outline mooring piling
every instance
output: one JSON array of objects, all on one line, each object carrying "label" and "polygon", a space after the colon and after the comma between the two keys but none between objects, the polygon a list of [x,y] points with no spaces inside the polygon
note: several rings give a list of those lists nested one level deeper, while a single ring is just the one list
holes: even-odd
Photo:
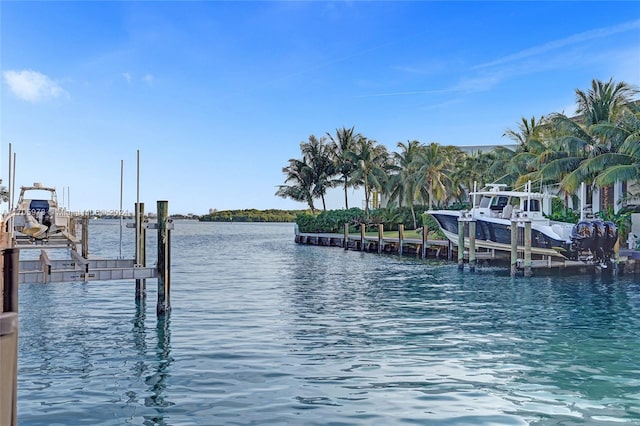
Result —
[{"label": "mooring piling", "polygon": [[476,266],[476,220],[472,218],[469,222],[469,268],[471,272],[475,272]]},{"label": "mooring piling", "polygon": [[168,210],[168,201],[157,201],[157,230],[158,234],[157,243],[158,254],[157,259],[157,269],[158,273],[157,282],[158,295],[157,306],[157,316],[168,314],[171,310],[170,299],[170,232],[173,227],[173,223],[169,221]]},{"label": "mooring piling", "polygon": [[464,243],[465,221],[463,216],[458,218],[458,269],[463,271],[464,267]]},{"label": "mooring piling", "polygon": [[19,273],[19,249],[5,247],[2,252],[2,302],[2,310],[0,314],[0,372],[0,396],[0,425],[17,425],[17,372],[18,350],[18,295]]},{"label": "mooring piling", "polygon": [[529,278],[532,274],[532,231],[532,224],[531,220],[527,218],[524,223],[524,276]]},{"label": "mooring piling", "polygon": [[518,260],[518,222],[514,220],[511,220],[511,230],[510,228],[511,236],[511,243],[510,252],[511,256],[510,263],[510,272],[511,276],[515,276],[517,274],[518,266],[517,264]]},{"label": "mooring piling", "polygon": [[[135,203],[135,210],[136,214],[135,221],[135,236],[136,240],[135,249],[135,265],[138,267],[146,267],[146,228],[143,224],[144,218],[144,203]],[[146,279],[136,279],[135,300],[140,300],[146,297]]]},{"label": "mooring piling", "polygon": [[82,218],[82,226],[81,253],[83,258],[87,259],[89,256],[89,218],[86,214]]},{"label": "mooring piling", "polygon": [[426,224],[423,224],[422,232],[421,251],[421,258],[424,259],[426,258],[427,248],[428,232],[428,228]]},{"label": "mooring piling", "polygon": [[399,242],[398,253],[401,257],[403,254],[404,232],[404,224],[399,224],[398,227],[398,234]]},{"label": "mooring piling", "polygon": [[384,225],[382,224],[378,224],[378,243],[377,250],[378,254],[381,254],[383,250],[384,240],[383,241],[384,235]]},{"label": "mooring piling", "polygon": [[366,226],[363,222],[360,227],[360,249],[361,251],[365,251],[365,240],[366,230]]},{"label": "mooring piling", "polygon": [[350,224],[346,223],[344,225],[344,234],[343,247],[346,251],[348,249],[349,233],[349,225]]}]

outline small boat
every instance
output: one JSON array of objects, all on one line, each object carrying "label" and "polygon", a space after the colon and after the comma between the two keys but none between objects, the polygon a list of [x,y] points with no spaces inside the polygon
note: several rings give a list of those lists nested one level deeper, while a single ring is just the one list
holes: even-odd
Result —
[{"label": "small boat", "polygon": [[[476,248],[511,252],[511,228],[513,223],[523,226],[523,221],[530,221],[532,230],[531,255],[561,257],[569,259],[602,261],[609,260],[613,253],[612,249],[617,239],[617,230],[613,223],[596,220],[586,220],[576,224],[551,220],[544,215],[543,209],[548,207],[553,195],[531,191],[531,183],[527,183],[524,191],[507,190],[504,184],[491,184],[478,191],[471,192],[472,208],[467,211],[445,210],[431,210],[426,212],[434,217],[445,236],[454,244],[458,245],[458,219],[463,218],[476,221]],[[468,248],[468,230],[464,243]]]},{"label": "small boat", "polygon": [[22,186],[17,205],[13,212],[13,228],[16,233],[16,237],[28,238],[30,241],[41,240],[47,240],[51,237],[57,235],[65,235],[69,231],[69,227],[71,216],[65,209],[60,207],[57,200],[57,196],[55,188],[47,187],[40,183],[34,183],[33,186]]}]

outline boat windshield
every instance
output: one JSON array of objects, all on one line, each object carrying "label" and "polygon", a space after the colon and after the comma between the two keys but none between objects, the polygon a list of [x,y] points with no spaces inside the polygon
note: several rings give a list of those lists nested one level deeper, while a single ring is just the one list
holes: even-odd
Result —
[{"label": "boat windshield", "polygon": [[490,206],[491,202],[491,198],[489,197],[483,196],[481,199],[479,206],[481,208],[487,208]]},{"label": "boat windshield", "polygon": [[[530,199],[528,204],[526,199],[525,201],[524,199],[524,211],[540,211],[540,201],[536,199]],[[529,207],[528,205],[530,203]]]}]

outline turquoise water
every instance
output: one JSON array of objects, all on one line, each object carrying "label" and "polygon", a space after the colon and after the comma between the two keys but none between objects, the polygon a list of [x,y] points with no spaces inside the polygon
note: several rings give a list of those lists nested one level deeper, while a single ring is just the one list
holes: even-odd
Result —
[{"label": "turquoise water", "polygon": [[[295,245],[292,224],[227,224],[178,222],[172,236],[172,312],[167,320],[156,319],[156,280],[149,280],[146,304],[135,306],[133,281],[20,285],[19,425],[386,425],[548,424],[569,425],[640,424],[640,284],[637,276],[511,277],[501,269],[481,269],[477,274],[460,273],[454,265],[324,247]],[[119,228],[116,221],[93,221],[90,230],[93,256],[118,257]],[[124,255],[132,255],[132,230],[124,230]],[[155,252],[155,242],[149,238],[149,252]]]}]

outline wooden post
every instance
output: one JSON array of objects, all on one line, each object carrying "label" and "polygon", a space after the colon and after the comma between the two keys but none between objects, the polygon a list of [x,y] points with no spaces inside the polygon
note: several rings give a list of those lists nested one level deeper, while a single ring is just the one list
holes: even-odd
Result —
[{"label": "wooden post", "polygon": [[349,225],[350,224],[346,223],[344,225],[344,234],[343,247],[346,251],[348,249],[349,231]]},{"label": "wooden post", "polygon": [[360,250],[363,251],[365,250],[365,240],[366,226],[365,224],[361,224],[360,234]]},{"label": "wooden post", "polygon": [[460,217],[458,220],[458,269],[463,271],[464,265],[464,239],[465,223],[464,218]]},{"label": "wooden post", "polygon": [[384,242],[383,244],[384,225],[382,224],[378,224],[378,254],[381,254],[382,252],[383,246]]},{"label": "wooden post", "polygon": [[82,232],[81,249],[83,258],[88,259],[89,255],[89,218],[87,214],[82,217]]},{"label": "wooden post", "polygon": [[[146,228],[142,225],[144,216],[144,203],[135,203],[134,211],[136,212],[135,225],[136,232],[135,262],[136,266],[146,267]],[[136,279],[135,301],[137,301],[146,297],[146,279]]]},{"label": "wooden post", "polygon": [[404,231],[404,226],[403,224],[399,224],[398,226],[399,240],[399,245],[398,252],[401,257],[403,255],[403,251]]},{"label": "wooden post", "polygon": [[424,224],[422,230],[422,241],[421,254],[421,258],[424,259],[426,258],[427,250],[428,230],[428,228],[426,224]]},{"label": "wooden post", "polygon": [[2,309],[0,313],[0,424],[12,426],[17,425],[17,376],[18,354],[18,295],[19,273],[19,248],[5,248],[2,252],[2,261],[3,265],[1,278],[2,296]]},{"label": "wooden post", "polygon": [[532,236],[532,224],[530,219],[527,219],[524,224],[525,228],[524,229],[524,276],[529,278],[532,274],[532,262],[531,258]]},{"label": "wooden post", "polygon": [[475,273],[476,265],[476,220],[472,219],[469,223],[469,263],[470,271]]},{"label": "wooden post", "polygon": [[620,267],[620,260],[619,251],[620,249],[619,238],[615,241],[614,248],[614,256],[613,269],[613,273],[614,275],[618,275]]},{"label": "wooden post", "polygon": [[511,268],[510,272],[511,276],[517,276],[517,266],[518,254],[517,250],[518,236],[518,223],[512,219],[511,224]]},{"label": "wooden post", "polygon": [[77,240],[76,229],[76,217],[72,215],[71,216],[69,222],[69,234],[72,236],[73,240]]},{"label": "wooden post", "polygon": [[158,229],[157,244],[158,253],[157,260],[157,270],[158,274],[157,283],[158,290],[157,311],[158,316],[164,315],[169,313],[171,309],[170,302],[170,231],[168,228],[168,201],[157,201],[157,231]]}]

